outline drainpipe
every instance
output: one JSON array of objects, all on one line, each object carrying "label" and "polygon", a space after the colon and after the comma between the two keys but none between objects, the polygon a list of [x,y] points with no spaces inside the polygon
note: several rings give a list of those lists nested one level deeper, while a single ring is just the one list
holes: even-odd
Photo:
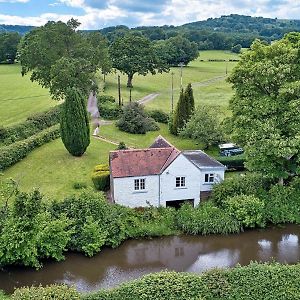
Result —
[{"label": "drainpipe", "polygon": [[158,199],[158,206],[160,206],[161,192],[161,181],[160,183],[161,178],[161,174],[159,174],[159,184]]}]

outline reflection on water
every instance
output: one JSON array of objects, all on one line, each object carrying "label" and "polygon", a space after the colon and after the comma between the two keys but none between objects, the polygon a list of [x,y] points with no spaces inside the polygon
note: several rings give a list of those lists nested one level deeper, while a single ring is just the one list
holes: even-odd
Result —
[{"label": "reflection on water", "polygon": [[299,261],[300,252],[299,248],[300,226],[290,225],[283,228],[276,228],[258,231],[248,231],[238,235],[222,236],[218,235],[206,236],[180,236],[160,238],[151,240],[134,240],[125,242],[117,249],[105,249],[98,255],[92,258],[87,258],[79,254],[68,254],[66,260],[60,263],[50,262],[45,263],[43,269],[38,271],[22,268],[10,268],[0,273],[0,288],[10,293],[17,287],[28,285],[63,283],[76,286],[79,291],[92,291],[104,287],[112,287],[126,281],[141,277],[146,274],[163,270],[170,270],[200,273],[206,270],[217,267],[232,267],[237,264],[246,265],[252,260],[263,261],[275,260],[285,263],[294,263]]}]

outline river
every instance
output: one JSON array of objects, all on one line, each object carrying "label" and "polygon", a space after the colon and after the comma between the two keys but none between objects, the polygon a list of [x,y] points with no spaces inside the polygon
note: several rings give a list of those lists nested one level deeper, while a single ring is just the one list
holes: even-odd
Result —
[{"label": "river", "polygon": [[125,281],[134,279],[146,274],[163,270],[170,270],[200,273],[206,270],[217,267],[233,267],[237,264],[246,265],[251,261],[268,261],[273,260],[290,264],[300,261],[300,225],[288,225],[283,227],[275,227],[262,230],[251,230],[235,235],[184,236],[176,236],[157,238],[150,240],[128,240],[116,249],[105,249],[91,259],[77,253],[70,253],[66,255],[66,260],[62,262],[45,262],[43,268],[38,271],[32,269],[20,267],[10,267],[0,273],[0,289],[12,294],[14,288],[30,285],[61,283],[75,286],[81,292],[95,291],[101,288],[113,287]]}]

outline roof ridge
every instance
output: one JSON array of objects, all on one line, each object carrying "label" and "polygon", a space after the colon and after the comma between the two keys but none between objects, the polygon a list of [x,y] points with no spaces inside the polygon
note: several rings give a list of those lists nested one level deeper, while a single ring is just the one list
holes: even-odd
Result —
[{"label": "roof ridge", "polygon": [[132,149],[125,149],[115,150],[111,150],[110,153],[126,152],[132,152],[147,151],[165,150],[170,150],[170,148],[166,148],[163,147],[159,148],[148,148]]},{"label": "roof ridge", "polygon": [[[160,172],[162,173],[165,169],[165,167],[169,159],[173,153],[174,151],[178,151],[178,155],[182,152],[181,151],[174,147],[172,147],[172,151],[170,153],[163,166],[162,167]],[[173,162],[177,157],[177,156],[175,158],[174,156]]]}]

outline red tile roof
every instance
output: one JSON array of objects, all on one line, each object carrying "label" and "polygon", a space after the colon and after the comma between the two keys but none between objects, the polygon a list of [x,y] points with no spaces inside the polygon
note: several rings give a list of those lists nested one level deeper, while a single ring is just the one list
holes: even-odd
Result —
[{"label": "red tile roof", "polygon": [[114,178],[120,177],[141,176],[156,175],[161,173],[167,166],[171,164],[180,153],[180,151],[173,147],[171,148],[156,148],[133,150],[128,150],[110,151],[110,159],[111,173]]}]

